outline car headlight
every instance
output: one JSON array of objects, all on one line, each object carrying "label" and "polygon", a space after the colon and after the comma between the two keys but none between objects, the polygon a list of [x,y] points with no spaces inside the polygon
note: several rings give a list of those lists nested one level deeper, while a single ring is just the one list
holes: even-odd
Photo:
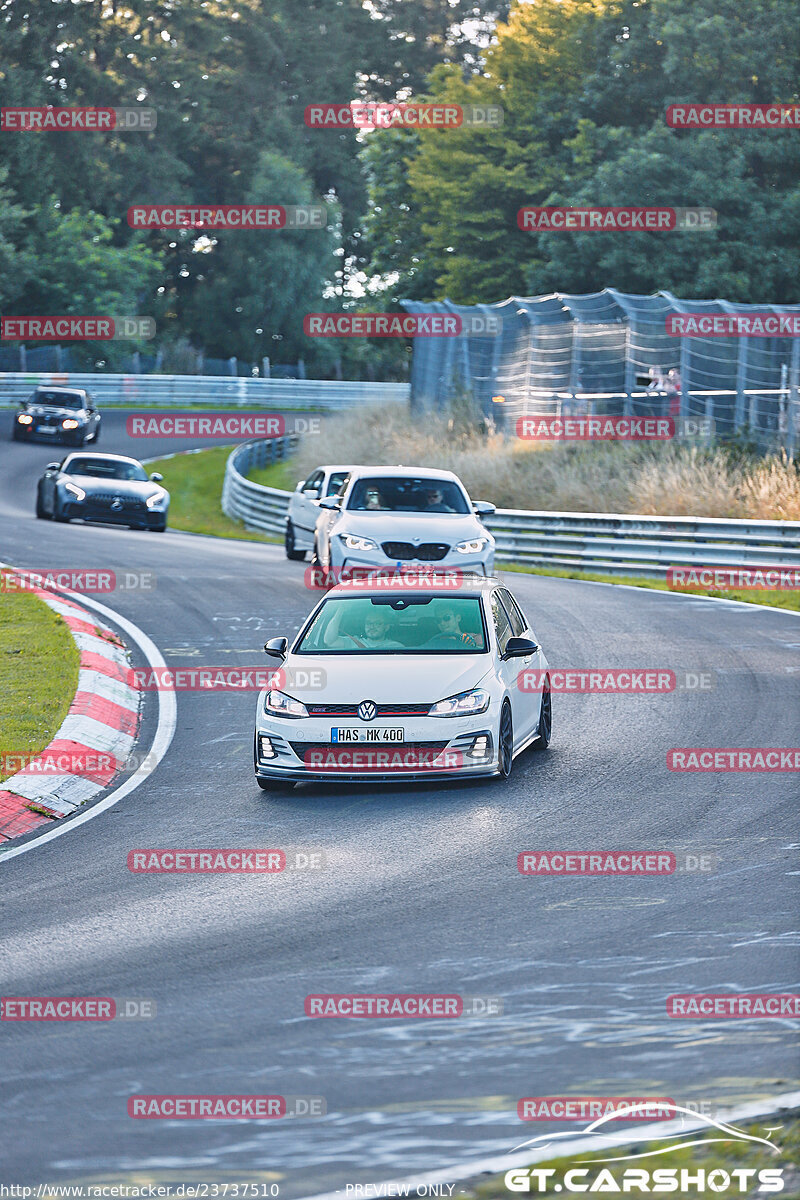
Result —
[{"label": "car headlight", "polygon": [[300,718],[309,716],[304,704],[281,691],[275,690],[269,690],[265,696],[264,709],[265,713],[285,717]]},{"label": "car headlight", "polygon": [[149,509],[153,509],[162,503],[167,498],[167,493],[165,489],[159,489],[155,493],[146,500],[146,505]]},{"label": "car headlight", "polygon": [[489,544],[489,539],[485,537],[480,537],[461,542],[454,547],[456,551],[465,554],[470,554],[479,553]]},{"label": "car headlight", "polygon": [[489,692],[481,688],[458,694],[435,703],[429,710],[428,716],[460,716],[483,713],[488,708],[490,700]]},{"label": "car headlight", "polygon": [[76,500],[81,501],[85,500],[86,492],[81,488],[72,482],[68,482],[64,485],[66,491],[72,495]]},{"label": "car headlight", "polygon": [[24,425],[29,425],[33,423],[33,417],[27,414],[17,414],[17,423]]},{"label": "car headlight", "polygon": [[78,420],[72,419],[66,419],[62,421],[62,428],[66,430],[71,430],[77,428],[79,424]]},{"label": "car headlight", "polygon": [[346,548],[353,550],[367,551],[377,549],[377,544],[371,539],[357,535],[343,534],[340,536]]}]

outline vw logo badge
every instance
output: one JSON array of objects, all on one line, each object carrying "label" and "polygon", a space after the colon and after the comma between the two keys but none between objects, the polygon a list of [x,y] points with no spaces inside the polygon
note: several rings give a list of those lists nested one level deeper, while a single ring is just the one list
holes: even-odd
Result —
[{"label": "vw logo badge", "polygon": [[120,497],[116,497],[112,502],[110,506],[112,511],[120,511],[123,507],[123,503]]},{"label": "vw logo badge", "polygon": [[370,721],[375,718],[377,711],[377,705],[372,701],[365,701],[358,705],[357,713],[360,719],[366,721]]}]

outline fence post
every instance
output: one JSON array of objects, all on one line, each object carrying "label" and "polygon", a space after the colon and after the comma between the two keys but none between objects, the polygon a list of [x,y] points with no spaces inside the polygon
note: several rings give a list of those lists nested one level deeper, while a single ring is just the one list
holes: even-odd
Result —
[{"label": "fence post", "polygon": [[234,355],[228,359],[228,364],[229,374],[236,377],[238,369],[237,359]]},{"label": "fence post", "polygon": [[20,362],[20,371],[24,373],[27,369],[26,348],[24,344],[20,344],[19,350]]},{"label": "fence post", "polygon": [[270,359],[267,355],[262,358],[262,378],[268,379],[271,377],[270,372],[270,366],[271,368]]}]

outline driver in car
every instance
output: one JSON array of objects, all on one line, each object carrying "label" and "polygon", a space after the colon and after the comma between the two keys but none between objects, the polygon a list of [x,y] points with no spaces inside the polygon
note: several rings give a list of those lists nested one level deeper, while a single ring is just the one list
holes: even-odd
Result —
[{"label": "driver in car", "polygon": [[425,644],[426,648],[441,649],[454,649],[460,647],[471,649],[477,648],[478,642],[473,634],[462,631],[460,627],[460,613],[452,609],[440,608],[437,617],[438,632]]},{"label": "driver in car", "polygon": [[432,512],[452,513],[454,511],[451,507],[444,503],[443,491],[439,487],[434,487],[428,489],[425,493],[425,512]]},{"label": "driver in car", "polygon": [[348,633],[340,633],[339,628],[345,605],[340,605],[326,629],[324,637],[327,646],[337,648],[346,648],[353,645],[360,649],[377,650],[387,650],[404,649],[403,644],[388,637],[390,626],[384,614],[378,609],[368,612],[363,622],[362,630],[359,635]]}]

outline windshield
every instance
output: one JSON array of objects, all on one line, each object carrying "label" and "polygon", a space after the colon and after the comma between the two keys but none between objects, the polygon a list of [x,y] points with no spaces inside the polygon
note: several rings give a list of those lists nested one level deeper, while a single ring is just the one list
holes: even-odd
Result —
[{"label": "windshield", "polygon": [[117,461],[86,457],[77,457],[69,460],[64,469],[67,474],[125,481],[137,481],[146,482],[148,477],[144,469],[140,464],[132,462]]},{"label": "windshield", "polygon": [[471,511],[462,491],[454,482],[445,479],[397,477],[386,476],[359,479],[354,485],[346,506],[348,511],[369,511],[418,512],[467,514]]},{"label": "windshield", "polygon": [[48,391],[35,392],[31,403],[73,410],[81,410],[84,406],[83,397],[78,393],[71,393]]},{"label": "windshield", "polygon": [[479,597],[424,597],[404,595],[380,597],[342,597],[326,600],[303,634],[294,652],[304,654],[476,654],[486,652],[486,634]]}]

